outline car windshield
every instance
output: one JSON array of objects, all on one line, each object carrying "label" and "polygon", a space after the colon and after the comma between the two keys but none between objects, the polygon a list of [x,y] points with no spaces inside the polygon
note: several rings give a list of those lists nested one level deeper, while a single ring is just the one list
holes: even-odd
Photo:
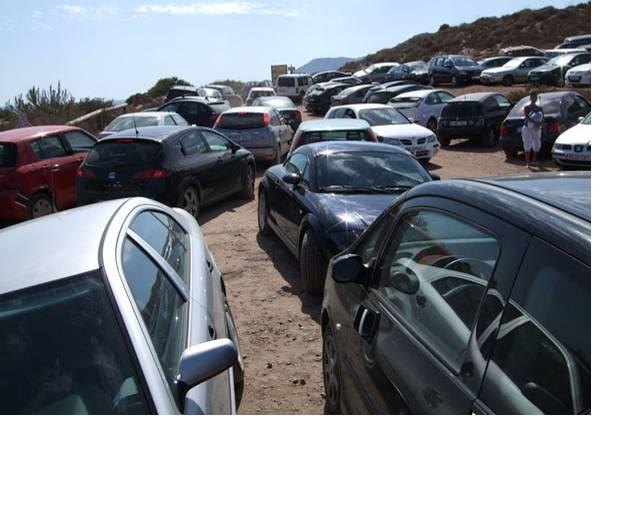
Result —
[{"label": "car windshield", "polygon": [[373,108],[371,109],[365,109],[360,111],[359,118],[368,122],[370,126],[395,125],[410,124],[410,121],[402,114],[393,108]]},{"label": "car windshield", "polygon": [[[546,97],[541,95],[538,100],[537,104],[543,109],[545,115],[558,115],[561,110],[561,106],[562,98],[559,96]],[[516,104],[508,115],[509,118],[520,117],[524,117],[524,110],[525,106],[529,105],[530,101],[529,97],[525,97]]]},{"label": "car windshield", "polygon": [[16,162],[16,145],[12,143],[0,143],[0,168],[5,167],[11,167],[15,166]]},{"label": "car windshield", "polygon": [[277,109],[280,108],[295,108],[295,105],[291,99],[282,97],[265,97],[257,99],[254,103],[255,106],[269,106]]},{"label": "car windshield", "polygon": [[427,64],[422,61],[418,61],[420,62],[415,62],[407,64],[410,70],[415,71],[428,71],[428,69]]},{"label": "car windshield", "polygon": [[265,114],[261,113],[250,113],[240,112],[236,113],[224,114],[219,118],[219,122],[216,128],[225,129],[252,129],[265,127]]},{"label": "car windshield", "polygon": [[132,358],[99,271],[4,295],[0,300],[0,414],[92,414],[145,413],[149,411]]},{"label": "car windshield", "polygon": [[319,192],[350,193],[398,193],[430,180],[429,175],[418,161],[408,154],[360,151],[362,152],[337,152],[320,155],[316,160],[316,173]]},{"label": "car windshield", "polygon": [[135,116],[135,124],[134,121],[134,116],[127,116],[125,117],[119,117],[113,120],[105,129],[105,131],[110,131],[117,132],[129,129],[153,126],[157,126],[159,123],[158,117],[154,116]]},{"label": "car windshield", "polygon": [[589,113],[584,119],[582,122],[582,124],[589,125],[591,125],[591,113]]},{"label": "car windshield", "polygon": [[476,66],[477,64],[472,58],[468,57],[452,57],[451,59],[453,63],[456,67],[465,67]]},{"label": "car windshield", "polygon": [[567,65],[572,59],[575,55],[576,54],[565,54],[563,55],[559,55],[549,60],[547,64],[551,65],[552,66],[560,66]]}]

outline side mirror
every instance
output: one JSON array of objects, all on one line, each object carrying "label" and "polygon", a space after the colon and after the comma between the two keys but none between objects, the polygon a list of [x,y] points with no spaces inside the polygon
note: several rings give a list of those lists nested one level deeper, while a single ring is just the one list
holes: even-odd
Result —
[{"label": "side mirror", "polygon": [[183,352],[179,363],[178,382],[180,398],[180,407],[182,410],[187,392],[194,387],[218,375],[233,366],[238,358],[238,354],[235,344],[229,339],[221,339],[203,343],[189,347]]},{"label": "side mirror", "polygon": [[284,183],[295,186],[299,185],[301,183],[301,179],[300,175],[292,173],[288,173],[290,174],[285,174],[282,179]]},{"label": "side mirror", "polygon": [[416,274],[409,269],[406,269],[402,272],[396,272],[391,275],[390,282],[393,287],[397,290],[408,295],[414,295],[420,290],[420,283]]},{"label": "side mirror", "polygon": [[339,283],[357,283],[361,282],[365,270],[360,256],[355,254],[348,254],[337,257],[332,264],[332,278]]},{"label": "side mirror", "polygon": [[429,172],[429,174],[431,177],[433,181],[439,181],[441,180],[441,176],[438,174],[434,172]]}]

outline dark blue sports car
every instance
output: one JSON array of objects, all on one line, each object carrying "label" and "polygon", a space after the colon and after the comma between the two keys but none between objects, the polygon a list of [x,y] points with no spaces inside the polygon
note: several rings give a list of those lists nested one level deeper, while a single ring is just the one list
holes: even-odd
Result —
[{"label": "dark blue sports car", "polygon": [[310,293],[320,293],[323,289],[328,259],[349,246],[396,197],[416,185],[440,178],[430,175],[418,161],[404,149],[385,144],[365,142],[323,142],[303,146],[294,152],[284,164],[271,167],[266,172],[259,186],[258,220],[260,233],[264,235],[276,234],[299,261],[303,288]]}]

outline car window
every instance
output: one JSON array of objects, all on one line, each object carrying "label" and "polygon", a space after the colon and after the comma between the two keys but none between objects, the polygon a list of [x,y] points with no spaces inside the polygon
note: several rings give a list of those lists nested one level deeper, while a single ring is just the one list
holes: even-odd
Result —
[{"label": "car window", "polygon": [[430,93],[425,99],[425,103],[429,105],[437,104],[440,103],[440,98],[438,94],[439,93]]},{"label": "car window", "polygon": [[[543,413],[569,414],[590,409],[591,288],[590,269],[578,261],[542,241],[534,239],[525,258],[503,317],[492,359],[501,372],[499,377],[509,389],[517,389],[514,399],[533,406]],[[487,396],[486,403],[491,407],[491,397]]]},{"label": "car window", "polygon": [[585,113],[590,111],[590,106],[588,102],[580,96],[577,96],[573,99],[575,99],[575,103],[577,106],[581,111],[581,113]]},{"label": "car window", "polygon": [[0,143],[0,168],[5,167],[12,167],[16,165],[17,155],[17,148],[16,144],[10,143]]},{"label": "car window", "polygon": [[498,241],[494,235],[462,219],[435,210],[420,210],[405,214],[400,220],[385,250],[378,272],[378,283],[373,287],[394,306],[406,323],[414,328],[429,348],[454,369],[459,369],[469,341],[475,318],[495,266],[499,250]]},{"label": "car window", "polygon": [[206,153],[207,149],[204,141],[197,131],[192,131],[183,137],[180,141],[182,148],[183,154],[186,156],[191,156]]},{"label": "car window", "polygon": [[173,120],[175,125],[182,126],[188,126],[187,122],[183,117],[176,113],[175,115],[167,116],[169,117]]},{"label": "car window", "polygon": [[179,104],[174,103],[166,105],[159,109],[160,111],[177,112],[178,112],[179,108]]},{"label": "car window", "polygon": [[444,91],[441,91],[437,93],[439,95],[440,99],[440,101],[446,103],[450,101],[455,97],[454,95]]},{"label": "car window", "polygon": [[64,138],[65,137],[69,145],[74,153],[88,152],[97,142],[91,137],[83,132],[79,131],[72,131],[64,134]]},{"label": "car window", "polygon": [[208,131],[202,131],[201,134],[205,139],[209,147],[212,152],[223,152],[229,150],[229,145],[228,141],[224,138],[220,136],[215,133]]},{"label": "car window", "polygon": [[367,265],[372,263],[372,259],[375,255],[378,244],[382,239],[388,228],[396,217],[397,207],[394,210],[383,216],[381,215],[379,218],[361,237],[356,248],[355,253],[360,256],[363,264]]},{"label": "car window", "polygon": [[138,215],[130,225],[130,229],[136,233],[145,241],[165,260],[182,279],[184,284],[188,283],[187,275],[188,273],[188,259],[187,255],[188,241],[187,235],[182,227],[166,214],[155,211],[147,211]]},{"label": "car window", "polygon": [[166,125],[173,126],[177,125],[176,121],[174,120],[173,116],[169,115],[168,115],[164,117],[164,124]]},{"label": "car window", "polygon": [[50,136],[41,138],[37,142],[40,151],[36,153],[40,159],[45,159],[56,158],[64,156],[67,154],[61,140],[58,136]]},{"label": "car window", "polygon": [[510,108],[511,106],[511,102],[504,96],[500,95],[496,95],[495,98],[499,107],[502,108]]},{"label": "car window", "polygon": [[487,98],[482,104],[485,112],[494,112],[498,110],[499,110],[498,104],[496,98],[493,96]]},{"label": "car window", "polygon": [[187,304],[172,283],[158,266],[140,248],[127,238],[124,244],[122,256],[122,265],[125,277],[134,299],[148,332],[162,368],[168,381],[175,392],[175,385],[177,381],[179,361],[182,353],[186,346]]},{"label": "car window", "polygon": [[274,111],[269,113],[270,124],[273,126],[279,126],[283,123],[281,123],[279,114]]},{"label": "car window", "polygon": [[295,174],[302,176],[308,164],[308,160],[306,155],[298,153],[293,155],[285,165],[286,170],[290,173]]}]

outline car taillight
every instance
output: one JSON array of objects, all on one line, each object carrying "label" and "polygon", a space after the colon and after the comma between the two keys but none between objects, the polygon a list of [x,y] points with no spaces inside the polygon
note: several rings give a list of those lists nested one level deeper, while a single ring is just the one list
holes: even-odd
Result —
[{"label": "car taillight", "polygon": [[168,176],[168,172],[163,169],[146,169],[148,170],[139,171],[133,174],[132,177],[134,179],[159,179],[164,178]]},{"label": "car taillight", "polygon": [[270,122],[270,117],[269,113],[266,113],[266,111],[263,115],[263,120],[264,126],[268,126]]},{"label": "car taillight", "polygon": [[558,121],[552,121],[548,123],[547,128],[547,132],[551,134],[559,134],[560,132],[560,125]]},{"label": "car taillight", "polygon": [[218,127],[220,125],[222,117],[222,115],[219,115],[214,124],[214,129]]},{"label": "car taillight", "polygon": [[504,124],[502,124],[500,130],[500,137],[505,137],[509,135],[509,128]]},{"label": "car taillight", "polygon": [[81,177],[85,178],[90,177],[96,177],[95,173],[92,171],[82,167],[78,167],[76,174],[77,177]]}]

